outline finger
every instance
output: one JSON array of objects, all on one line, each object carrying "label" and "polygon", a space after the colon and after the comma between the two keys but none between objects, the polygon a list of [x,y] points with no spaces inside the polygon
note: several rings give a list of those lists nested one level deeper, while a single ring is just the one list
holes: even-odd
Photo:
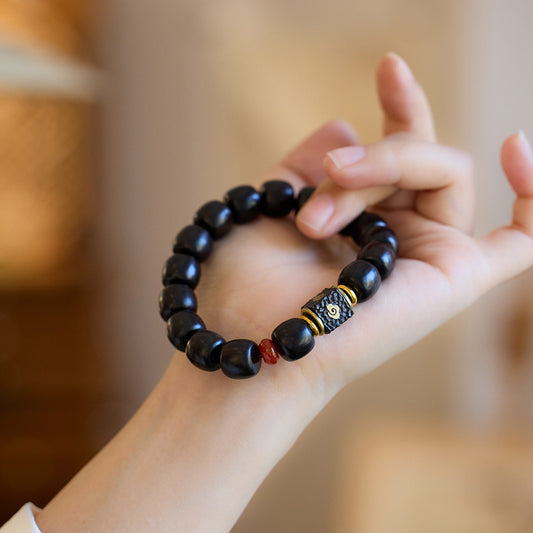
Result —
[{"label": "finger", "polygon": [[401,190],[395,190],[395,193],[389,196],[378,204],[376,207],[387,211],[394,210],[412,210],[416,204],[417,191]]},{"label": "finger", "polygon": [[414,190],[438,189],[457,181],[465,180],[471,172],[472,161],[469,154],[455,148],[418,140],[410,136],[400,134],[376,143],[363,146],[344,147],[329,151],[323,163],[327,173],[336,184],[350,189],[384,185],[394,185],[399,188]]},{"label": "finger", "polygon": [[308,237],[316,239],[326,238],[338,232],[369,206],[377,204],[392,194],[397,189],[387,186],[370,188],[354,191],[348,191],[328,179],[321,183],[313,195],[298,213],[296,219],[296,223],[300,231]]},{"label": "finger", "polygon": [[[332,182],[344,189],[351,190],[346,195],[357,195],[364,189],[378,187],[388,187],[417,192],[414,206],[417,212],[430,219],[468,232],[472,230],[474,210],[474,187],[472,158],[468,154],[453,148],[417,140],[403,134],[397,134],[377,143],[365,146],[347,147],[330,151],[325,160],[325,167]],[[342,211],[341,206],[335,211],[337,224],[350,221],[350,213]],[[317,201],[318,195],[308,201],[306,214],[313,209],[313,202]],[[322,230],[322,234],[331,234],[327,223]]]},{"label": "finger", "polygon": [[514,203],[511,225],[494,230],[479,241],[479,245],[484,257],[488,275],[487,282],[489,288],[518,274],[533,264],[533,150],[522,131],[506,139],[502,146],[501,153],[501,161],[503,169],[509,182],[517,196]]},{"label": "finger", "polygon": [[339,120],[326,123],[308,137],[285,157],[277,166],[268,173],[265,179],[279,179],[287,181],[297,190],[308,185],[316,186],[327,178],[323,165],[325,154],[329,151],[344,146],[356,145],[358,141],[357,134],[349,123]]},{"label": "finger", "polygon": [[414,77],[407,63],[397,54],[390,52],[379,63],[376,76],[379,99],[385,116],[384,121],[384,134],[388,135],[399,132],[408,132],[428,141],[435,141],[436,137],[433,118],[430,106],[424,91]]}]

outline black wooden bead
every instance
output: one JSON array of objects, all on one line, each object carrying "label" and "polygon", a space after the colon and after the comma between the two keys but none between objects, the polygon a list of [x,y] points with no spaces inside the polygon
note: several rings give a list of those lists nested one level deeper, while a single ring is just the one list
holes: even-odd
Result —
[{"label": "black wooden bead", "polygon": [[224,203],[217,200],[213,200],[203,205],[196,213],[194,223],[208,230],[213,239],[218,239],[226,235],[231,230],[233,222],[231,211],[229,207]]},{"label": "black wooden bead", "polygon": [[399,242],[394,232],[388,227],[373,227],[364,233],[362,240],[360,244],[363,246],[371,242],[382,242],[388,244],[393,250],[396,255],[399,249]]},{"label": "black wooden bead", "polygon": [[272,340],[277,351],[285,360],[292,361],[299,359],[307,354],[313,349],[315,342],[314,337],[307,323],[303,320],[299,318],[292,318],[282,323],[273,330],[272,335]]},{"label": "black wooden bead", "polygon": [[161,291],[159,301],[159,307],[162,318],[166,321],[176,312],[187,309],[193,311],[197,311],[197,301],[193,290],[188,285],[182,284],[173,284],[167,286]]},{"label": "black wooden bead", "polygon": [[381,280],[378,269],[373,265],[366,261],[358,259],[345,267],[342,271],[338,279],[338,285],[345,285],[353,290],[356,294],[359,303],[364,302],[374,295],[380,286]]},{"label": "black wooden bead", "polygon": [[208,371],[214,371],[220,369],[220,357],[222,348],[225,342],[221,336],[214,332],[207,330],[195,332],[186,345],[186,354],[188,358],[194,365],[203,370]]},{"label": "black wooden bead", "polygon": [[185,351],[188,340],[197,332],[205,329],[205,325],[201,318],[194,312],[187,310],[179,311],[171,316],[167,323],[167,331],[170,342],[180,351]]},{"label": "black wooden bead", "polygon": [[204,261],[211,253],[213,245],[212,239],[208,231],[199,225],[193,224],[184,227],[177,235],[174,241],[173,248],[174,253],[179,252],[186,253],[193,256],[200,261]]},{"label": "black wooden bead", "polygon": [[259,372],[261,365],[262,358],[257,344],[250,340],[244,339],[237,339],[228,342],[223,346],[220,357],[220,363],[222,371],[226,376],[235,379],[242,379],[252,377]]},{"label": "black wooden bead", "polygon": [[230,189],[224,198],[224,200],[232,212],[234,222],[240,224],[249,222],[257,218],[261,212],[260,206],[261,202],[261,194],[255,189],[247,184]]},{"label": "black wooden bead", "polygon": [[165,286],[178,283],[184,283],[194,289],[198,284],[200,277],[200,264],[193,256],[181,253],[176,253],[168,258],[164,266],[162,275],[163,283]]},{"label": "black wooden bead", "polygon": [[393,250],[388,244],[381,242],[373,241],[362,248],[357,258],[366,261],[374,265],[378,270],[382,280],[386,279],[391,273],[394,267],[395,259],[396,255]]},{"label": "black wooden bead", "polygon": [[340,235],[350,236],[357,244],[361,244],[363,236],[367,231],[374,227],[387,227],[386,222],[378,215],[364,211],[359,215],[353,221],[340,231]]},{"label": "black wooden bead", "polygon": [[282,217],[288,215],[295,206],[296,202],[294,196],[294,191],[291,185],[286,182],[278,180],[272,180],[264,183],[261,188],[261,210],[263,214],[272,217]]},{"label": "black wooden bead", "polygon": [[311,186],[308,186],[301,189],[297,197],[296,202],[295,213],[296,215],[303,206],[309,199],[314,192],[316,188]]}]

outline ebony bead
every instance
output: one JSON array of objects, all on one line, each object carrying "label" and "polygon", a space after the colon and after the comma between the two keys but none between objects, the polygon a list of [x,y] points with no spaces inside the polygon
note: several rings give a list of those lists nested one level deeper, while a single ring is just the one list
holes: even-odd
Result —
[{"label": "ebony bead", "polygon": [[257,190],[247,184],[230,189],[224,198],[224,200],[232,212],[234,222],[239,224],[249,222],[255,219],[261,212],[260,208],[261,200],[261,196]]},{"label": "ebony bead", "polygon": [[296,202],[295,213],[296,215],[303,206],[309,199],[314,192],[316,188],[311,186],[308,186],[301,189],[297,197]]},{"label": "ebony bead", "polygon": [[362,248],[357,258],[366,261],[374,265],[378,269],[381,279],[383,280],[387,278],[393,270],[396,256],[393,249],[388,244],[381,242],[373,241]]},{"label": "ebony bead", "polygon": [[251,340],[243,339],[237,339],[228,342],[223,346],[220,357],[220,363],[222,371],[226,376],[235,379],[242,379],[252,377],[260,371],[262,357],[258,345]]},{"label": "ebony bead", "polygon": [[214,332],[207,330],[199,331],[192,335],[186,346],[186,354],[188,358],[194,365],[203,370],[208,371],[214,371],[220,369],[220,357],[222,348],[225,342],[221,336]]},{"label": "ebony bead", "polygon": [[205,204],[197,211],[194,219],[194,223],[206,229],[210,234],[213,239],[218,239],[226,235],[232,229],[233,220],[230,208],[224,203],[217,200],[213,200]]},{"label": "ebony bead", "polygon": [[200,261],[204,261],[211,253],[213,245],[212,239],[208,231],[202,227],[195,224],[184,227],[177,235],[174,241],[173,248],[174,253],[178,252],[182,252],[193,256]]},{"label": "ebony bead", "polygon": [[159,303],[159,307],[162,318],[166,321],[176,312],[187,309],[193,311],[197,311],[197,301],[193,290],[188,285],[182,284],[173,284],[164,288],[160,294]]},{"label": "ebony bead", "polygon": [[195,258],[190,255],[181,253],[176,253],[168,258],[164,266],[162,275],[163,283],[165,286],[178,283],[184,283],[194,289],[198,284],[200,277],[200,264]]},{"label": "ebony bead", "polygon": [[399,249],[399,242],[394,232],[388,227],[374,227],[365,232],[360,244],[363,246],[371,242],[382,242],[388,244],[393,250],[396,255]]},{"label": "ebony bead", "polygon": [[171,316],[167,323],[167,331],[170,342],[180,351],[185,351],[188,340],[197,332],[205,329],[205,325],[201,318],[194,312],[187,310],[179,311]]},{"label": "ebony bead", "polygon": [[263,214],[272,217],[282,217],[288,215],[295,206],[296,202],[294,196],[294,191],[291,185],[286,182],[278,180],[272,180],[264,183],[261,188],[261,210]]},{"label": "ebony bead", "polygon": [[361,244],[364,234],[372,228],[377,227],[387,227],[386,222],[378,215],[364,211],[359,215],[349,224],[339,232],[341,235],[350,236],[357,244]]},{"label": "ebony bead", "polygon": [[380,286],[381,280],[378,269],[372,264],[366,261],[358,259],[345,267],[342,271],[338,279],[338,285],[345,285],[355,291],[359,303],[364,302],[374,295]]},{"label": "ebony bead", "polygon": [[312,332],[306,322],[299,318],[292,318],[280,324],[272,333],[272,340],[277,351],[285,360],[292,361],[299,359],[307,354],[313,349],[315,342]]}]

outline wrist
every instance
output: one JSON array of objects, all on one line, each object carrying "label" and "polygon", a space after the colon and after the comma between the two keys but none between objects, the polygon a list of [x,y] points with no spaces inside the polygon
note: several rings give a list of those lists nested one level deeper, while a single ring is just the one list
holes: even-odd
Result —
[{"label": "wrist", "polygon": [[[248,381],[230,381],[221,373],[206,373],[194,368],[182,354],[176,354],[163,378],[146,405],[150,420],[155,421],[152,441],[158,455],[167,458],[167,485],[174,486],[168,509],[179,511],[178,516],[184,520],[182,530],[195,527],[203,531],[229,531],[263,480],[289,449],[304,429],[329,400],[321,391],[325,389],[313,378],[299,373],[297,378],[289,378],[286,372],[267,373]],[[160,496],[160,501],[167,497],[166,493]]]},{"label": "wrist", "polygon": [[43,532],[68,532],[121,530],[151,532],[171,530],[220,532],[229,531],[264,478],[291,446],[301,432],[325,404],[324,387],[309,384],[319,382],[299,372],[296,379],[282,372],[261,376],[249,381],[232,381],[219,374],[205,373],[192,366],[182,354],[176,354],[162,379],[140,409],[117,436],[86,466],[40,514],[37,521]]}]

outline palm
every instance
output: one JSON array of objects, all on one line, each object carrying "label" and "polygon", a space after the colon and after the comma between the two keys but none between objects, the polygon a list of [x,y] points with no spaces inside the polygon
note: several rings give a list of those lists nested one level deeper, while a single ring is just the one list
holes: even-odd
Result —
[{"label": "palm", "polygon": [[[327,337],[318,338],[313,352],[303,359],[290,365],[299,365],[303,373],[316,378],[336,374],[345,382],[377,365],[385,358],[416,341],[474,298],[473,290],[466,290],[472,273],[479,269],[479,258],[471,239],[458,231],[424,220],[410,210],[382,213],[399,236],[402,251],[394,272],[373,299],[355,308],[355,317]],[[210,329],[220,332],[226,338],[249,338],[257,341],[270,336],[273,329],[285,319],[299,315],[300,306],[322,289],[334,285],[342,268],[356,257],[357,249],[349,239],[335,236],[325,241],[315,241],[305,238],[290,220],[273,220],[264,218],[250,225],[236,228],[206,265],[199,294],[201,313]],[[271,371],[287,372],[281,363]],[[267,374],[270,369],[263,369],[262,374]]]},{"label": "palm", "polygon": [[[385,114],[385,139],[368,147],[366,172],[352,174],[333,168],[330,161],[323,167],[324,155],[332,150],[350,150],[357,142],[354,132],[344,123],[330,123],[319,130],[286,157],[271,177],[290,181],[297,191],[305,185],[317,185],[317,191],[334,195],[341,207],[323,232],[316,231],[302,224],[303,209],[297,221],[262,219],[234,230],[206,264],[199,295],[200,311],[209,328],[219,332],[226,338],[250,338],[257,342],[268,336],[280,322],[299,315],[300,306],[324,288],[335,285],[341,269],[356,258],[357,250],[351,241],[333,234],[368,205],[372,206],[397,233],[400,243],[400,255],[394,271],[371,300],[355,307],[354,317],[330,335],[317,338],[314,350],[305,358],[290,364],[294,371],[289,371],[286,362],[262,371],[256,381],[270,382],[275,376],[279,391],[289,394],[302,379],[329,398],[348,382],[415,342],[473,301],[487,289],[528,267],[533,261],[533,177],[533,161],[527,161],[517,136],[507,139],[502,152],[502,162],[511,185],[518,194],[512,225],[494,231],[483,239],[474,239],[468,233],[472,224],[474,203],[470,162],[462,153],[434,144],[434,134],[430,110],[422,90],[402,74],[397,59],[390,57],[383,61],[378,72],[378,89]],[[396,149],[401,156],[396,158],[391,156]]]}]

